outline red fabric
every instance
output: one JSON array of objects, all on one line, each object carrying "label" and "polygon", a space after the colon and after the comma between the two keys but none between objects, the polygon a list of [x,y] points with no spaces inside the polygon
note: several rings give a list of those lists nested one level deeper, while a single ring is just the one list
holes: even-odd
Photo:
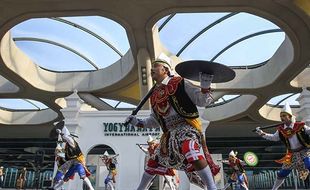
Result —
[{"label": "red fabric", "polygon": [[[161,165],[155,160],[151,158],[150,158],[147,163],[146,172],[152,175],[168,175],[173,176],[175,175],[173,169],[167,168]],[[151,157],[154,153],[156,149],[159,145],[160,144],[155,144],[153,147],[149,146],[148,151]]]},{"label": "red fabric", "polygon": [[154,168],[156,168],[158,166],[158,162],[157,162],[154,160],[153,159],[149,159],[147,163],[147,166]]},{"label": "red fabric", "polygon": [[176,91],[180,82],[181,82],[182,78],[180,77],[174,77],[172,78],[171,78],[167,85],[162,85],[154,89],[150,99],[151,100],[151,104],[155,111],[161,115],[163,116],[167,115],[169,109],[171,105],[169,104],[168,100],[169,96],[174,94]]},{"label": "red fabric", "polygon": [[298,132],[302,129],[303,126],[304,128],[305,123],[303,122],[298,122],[294,123],[293,129],[287,129],[289,128],[284,129],[284,124],[281,125],[277,128],[280,133],[286,138],[289,138]]},{"label": "red fabric", "polygon": [[192,172],[195,171],[195,170],[192,164],[190,163],[188,164],[187,165],[186,171],[188,172]]},{"label": "red fabric", "polygon": [[156,148],[160,145],[158,143],[153,146],[154,147],[149,146],[148,148],[148,152],[151,157],[155,152]]},{"label": "red fabric", "polygon": [[87,167],[84,166],[86,175],[86,177],[89,177],[91,174]]},{"label": "red fabric", "polygon": [[72,180],[73,180],[75,175],[73,175],[68,178]]},{"label": "red fabric", "polygon": [[291,164],[292,160],[293,153],[288,151],[287,151],[286,155],[282,158],[274,161],[278,163],[281,164]]},{"label": "red fabric", "polygon": [[174,169],[168,168],[167,168],[159,164],[158,163],[158,162],[152,159],[149,159],[147,164],[147,168],[145,169],[147,173],[149,173],[151,175],[165,175],[174,176],[175,174],[173,170]]},{"label": "red fabric", "polygon": [[235,161],[229,160],[229,164],[231,167],[238,166],[236,165],[240,164],[240,159],[237,158]]},{"label": "red fabric", "polygon": [[220,166],[215,164],[212,159],[211,155],[208,153],[205,154],[206,160],[210,168],[211,172],[213,175],[213,176],[217,175],[220,171],[221,167],[220,169]]},{"label": "red fabric", "polygon": [[186,158],[189,163],[192,163],[193,161],[200,160],[205,160],[204,156],[200,152],[199,146],[195,141],[191,140],[185,140],[182,145],[182,153]]}]

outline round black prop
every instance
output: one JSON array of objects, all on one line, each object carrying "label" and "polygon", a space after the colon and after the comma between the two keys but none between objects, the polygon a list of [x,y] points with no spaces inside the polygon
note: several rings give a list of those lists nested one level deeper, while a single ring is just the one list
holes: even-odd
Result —
[{"label": "round black prop", "polygon": [[191,79],[189,80],[199,81],[199,74],[200,72],[212,75],[214,75],[212,82],[213,83],[218,83],[227,82],[235,78],[236,73],[230,68],[227,66],[217,63],[208,61],[196,60],[190,60],[192,61],[187,61],[179,63],[175,68],[176,72],[181,76],[184,78]]}]

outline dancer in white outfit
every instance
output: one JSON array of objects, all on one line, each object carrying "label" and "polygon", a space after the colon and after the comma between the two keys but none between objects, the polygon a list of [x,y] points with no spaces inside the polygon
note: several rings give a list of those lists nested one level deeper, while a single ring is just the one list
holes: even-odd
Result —
[{"label": "dancer in white outfit", "polygon": [[306,126],[304,122],[296,122],[292,113],[290,106],[286,103],[281,112],[280,117],[283,124],[279,125],[275,133],[273,134],[266,133],[258,127],[256,131],[259,135],[268,140],[273,141],[282,141],[285,145],[287,149],[287,153],[282,159],[275,161],[282,164],[282,168],[277,175],[277,179],[274,184],[273,190],[277,190],[283,183],[285,179],[290,173],[293,169],[297,169],[300,177],[303,180],[305,180],[309,174],[310,166],[310,127]]}]

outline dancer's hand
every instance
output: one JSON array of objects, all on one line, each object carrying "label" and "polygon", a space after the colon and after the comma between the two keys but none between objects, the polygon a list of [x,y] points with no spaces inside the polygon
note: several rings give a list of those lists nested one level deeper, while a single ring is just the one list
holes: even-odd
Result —
[{"label": "dancer's hand", "polygon": [[255,132],[259,135],[262,136],[266,134],[266,133],[261,130],[260,127],[257,127]]},{"label": "dancer's hand", "polygon": [[208,74],[200,72],[199,74],[200,84],[201,88],[204,89],[209,89],[212,81],[213,79],[213,75]]},{"label": "dancer's hand", "polygon": [[136,126],[139,122],[139,120],[135,117],[137,116],[131,115],[127,117],[125,121],[125,123],[129,123],[134,126]]}]

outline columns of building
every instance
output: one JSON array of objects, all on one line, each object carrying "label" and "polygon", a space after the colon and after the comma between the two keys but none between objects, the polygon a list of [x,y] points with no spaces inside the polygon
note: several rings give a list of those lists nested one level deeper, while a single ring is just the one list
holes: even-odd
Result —
[{"label": "columns of building", "polygon": [[[78,120],[81,106],[82,106],[83,101],[80,98],[77,93],[78,93],[77,90],[74,90],[74,93],[67,97],[65,97],[66,103],[67,104],[65,108],[61,109],[61,111],[64,117],[65,125],[70,132],[79,136],[79,133],[80,129]],[[77,177],[75,177],[74,180],[70,180],[64,185],[65,187],[65,189],[82,189],[82,181]]]},{"label": "columns of building", "polygon": [[[151,71],[151,61],[149,53],[146,49],[143,48],[138,51],[137,58],[138,71],[139,79],[140,95],[141,99],[144,97],[151,88],[153,85],[151,74],[150,69]],[[148,109],[150,108],[149,104],[145,104],[143,108],[144,109]]]},{"label": "columns of building", "polygon": [[79,130],[78,125],[79,127],[78,120],[80,109],[81,107],[83,102],[80,98],[77,93],[78,93],[76,89],[74,92],[74,93],[67,97],[65,97],[66,103],[67,104],[65,108],[61,109],[61,111],[64,117],[65,125],[68,129],[70,132],[78,134]]},{"label": "columns of building", "polygon": [[300,109],[297,113],[298,117],[297,120],[301,120],[307,123],[305,124],[309,126],[310,126],[310,91],[305,87],[303,87],[303,89],[300,95],[296,100],[300,103]]}]

